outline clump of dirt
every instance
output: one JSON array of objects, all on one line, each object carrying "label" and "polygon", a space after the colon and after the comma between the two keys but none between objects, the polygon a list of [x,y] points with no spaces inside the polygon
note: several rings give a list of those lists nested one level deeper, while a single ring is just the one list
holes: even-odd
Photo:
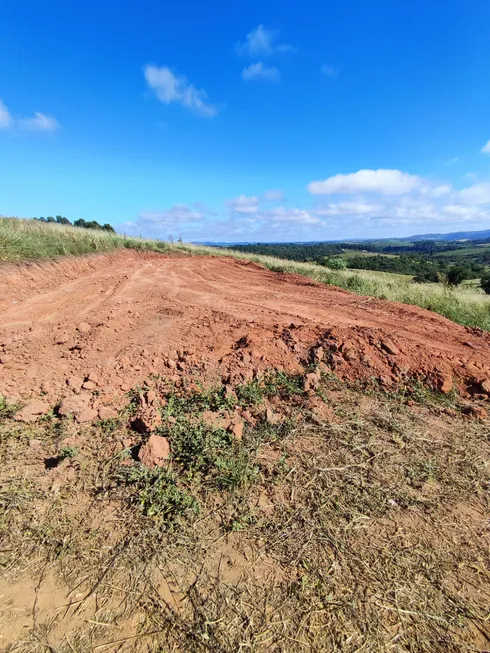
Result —
[{"label": "clump of dirt", "polygon": [[175,383],[190,377],[213,383],[220,381],[234,385],[262,377],[270,368],[295,373],[321,371],[347,381],[364,384],[375,381],[388,389],[418,381],[446,394],[456,390],[469,397],[487,400],[490,395],[490,335],[475,329],[468,329],[420,308],[357,296],[295,275],[279,275],[258,266],[224,258],[169,256],[122,252],[108,255],[4,269],[0,319],[0,394],[21,403],[34,399],[43,401],[18,416],[28,420],[41,418],[49,407],[80,422],[109,418],[127,402],[127,391],[155,375]]}]

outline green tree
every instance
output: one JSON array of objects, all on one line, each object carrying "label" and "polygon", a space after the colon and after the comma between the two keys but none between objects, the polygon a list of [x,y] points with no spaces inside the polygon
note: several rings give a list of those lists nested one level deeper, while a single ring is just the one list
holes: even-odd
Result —
[{"label": "green tree", "polygon": [[483,289],[486,294],[490,295],[490,275],[487,274],[481,278],[480,284],[482,289]]},{"label": "green tree", "polygon": [[469,274],[469,270],[462,266],[454,266],[448,270],[447,277],[447,281],[448,285],[453,286],[457,286],[463,281],[468,278]]}]

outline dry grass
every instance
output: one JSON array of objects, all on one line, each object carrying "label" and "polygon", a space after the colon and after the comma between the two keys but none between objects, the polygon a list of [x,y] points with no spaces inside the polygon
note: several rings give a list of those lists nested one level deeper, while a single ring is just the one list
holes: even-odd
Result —
[{"label": "dry grass", "polygon": [[[137,464],[126,466],[128,454],[118,443],[127,433],[124,420],[96,425],[83,432],[53,417],[32,428],[13,423],[5,410],[1,425],[2,587],[8,592],[28,576],[36,586],[37,616],[8,646],[7,651],[166,651],[231,653],[237,651],[384,651],[439,652],[484,651],[489,649],[490,567],[488,517],[490,432],[487,425],[444,413],[448,403],[428,394],[410,408],[401,397],[351,390],[333,380],[325,380],[321,393],[334,414],[330,420],[318,419],[307,410],[304,398],[289,385],[283,400],[303,421],[291,419],[279,427],[260,422],[231,453],[231,462],[247,451],[249,465],[259,471],[244,482],[217,489],[213,473],[175,461],[170,468],[178,487],[199,503],[198,513],[182,503],[173,513],[148,512],[145,473]],[[178,421],[200,413],[217,395],[207,395],[201,403],[194,397],[173,406]],[[3,637],[12,632],[23,611],[8,616],[8,609],[1,615]],[[57,456],[69,446],[77,450],[54,467],[46,470],[45,460]],[[44,596],[64,591],[63,610],[52,598],[50,608],[43,605]],[[260,402],[263,395],[253,388],[242,394],[251,403]],[[169,500],[165,485],[163,494],[151,494],[156,507]],[[17,595],[17,602],[31,615],[34,607]],[[141,482],[127,483],[129,468]]]}]

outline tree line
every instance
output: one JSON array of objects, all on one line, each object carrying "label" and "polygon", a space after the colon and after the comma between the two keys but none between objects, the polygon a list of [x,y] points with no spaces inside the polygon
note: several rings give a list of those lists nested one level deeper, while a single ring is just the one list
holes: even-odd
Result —
[{"label": "tree line", "polygon": [[64,225],[68,225],[87,229],[91,229],[102,230],[110,232],[115,233],[115,230],[109,223],[101,224],[94,220],[90,221],[87,221],[81,218],[76,220],[72,223],[69,219],[63,216],[59,215],[55,217],[50,216],[46,217],[35,217],[32,219],[39,221],[49,223],[55,223]]}]

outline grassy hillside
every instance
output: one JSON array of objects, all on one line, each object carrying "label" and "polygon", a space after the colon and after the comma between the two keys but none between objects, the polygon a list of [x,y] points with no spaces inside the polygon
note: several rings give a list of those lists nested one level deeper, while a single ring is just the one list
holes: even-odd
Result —
[{"label": "grassy hillside", "polygon": [[121,248],[150,249],[158,251],[166,248],[166,244],[159,241],[129,238],[109,232],[35,221],[12,218],[0,218],[0,262],[8,262],[26,260],[33,260],[70,255],[81,255],[94,252],[106,252]]},{"label": "grassy hillside", "polygon": [[106,252],[121,248],[147,249],[157,251],[183,251],[197,255],[230,256],[255,261],[274,271],[297,273],[323,283],[338,286],[355,293],[419,306],[440,314],[460,324],[490,330],[490,299],[475,287],[465,286],[452,290],[440,284],[412,284],[408,276],[360,270],[337,271],[309,263],[304,263],[221,248],[183,244],[171,244],[161,241],[129,238],[114,234],[12,218],[0,218],[0,261],[9,262],[31,259],[51,258],[62,255],[80,255],[93,252]]}]

